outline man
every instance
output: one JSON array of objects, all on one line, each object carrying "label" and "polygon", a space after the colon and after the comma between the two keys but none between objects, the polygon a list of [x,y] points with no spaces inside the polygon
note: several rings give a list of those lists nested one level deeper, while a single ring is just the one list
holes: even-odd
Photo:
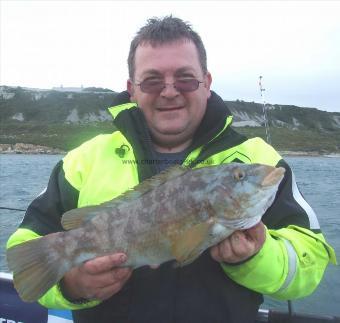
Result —
[{"label": "man", "polygon": [[19,229],[13,234],[8,243],[8,248],[38,236],[61,230],[60,218],[65,211],[73,208],[96,204],[109,200],[174,163],[182,163],[191,168],[202,162],[216,164],[233,162],[250,163],[262,163],[286,168],[285,176],[273,205],[265,214],[262,222],[250,229],[236,232],[227,239],[207,251],[191,264],[182,268],[174,268],[170,262],[155,268],[143,267],[133,271],[128,268],[116,268],[124,263],[129,255],[115,254],[95,259],[69,271],[57,286],[48,291],[39,301],[45,306],[73,309],[74,322],[253,322],[262,299],[261,293],[280,299],[288,299],[306,296],[316,288],[329,261],[335,262],[334,252],[323,238],[315,214],[299,192],[290,168],[274,149],[258,138],[247,139],[234,131],[231,127],[232,116],[220,97],[210,90],[212,78],[207,69],[206,53],[199,35],[181,20],[170,16],[162,19],[150,19],[132,41],[128,60],[129,76],[127,91],[117,96],[115,108],[110,109],[117,129],[110,135],[98,136],[69,153],[54,169],[46,191],[32,202]]}]

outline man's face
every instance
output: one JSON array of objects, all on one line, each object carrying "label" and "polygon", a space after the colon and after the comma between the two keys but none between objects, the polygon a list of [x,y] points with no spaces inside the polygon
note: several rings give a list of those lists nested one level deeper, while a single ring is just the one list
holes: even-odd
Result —
[{"label": "man's face", "polygon": [[[200,65],[197,51],[193,42],[184,40],[173,42],[153,47],[148,43],[138,46],[135,55],[135,71],[134,80],[128,80],[127,87],[131,96],[131,100],[136,102],[143,112],[155,143],[159,146],[175,148],[191,140],[194,133],[203,118],[206,108],[207,100],[210,95],[211,76],[209,72],[205,76]],[[177,80],[187,80],[189,79],[196,79],[203,82],[199,84],[197,90],[190,92],[180,92],[172,84]],[[138,85],[145,80],[149,80],[163,82],[167,84],[165,88],[157,93],[144,93]]]}]

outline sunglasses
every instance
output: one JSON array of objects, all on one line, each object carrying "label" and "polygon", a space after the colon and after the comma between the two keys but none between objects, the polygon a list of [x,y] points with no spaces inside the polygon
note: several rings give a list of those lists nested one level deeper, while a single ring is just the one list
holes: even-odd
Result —
[{"label": "sunglasses", "polygon": [[179,92],[190,92],[194,91],[198,89],[200,83],[204,83],[201,81],[196,80],[198,79],[189,79],[177,80],[173,83],[166,83],[161,81],[155,80],[149,80],[147,79],[139,83],[135,83],[136,86],[140,86],[141,91],[145,93],[153,94],[162,92],[166,87],[167,85],[171,85]]}]

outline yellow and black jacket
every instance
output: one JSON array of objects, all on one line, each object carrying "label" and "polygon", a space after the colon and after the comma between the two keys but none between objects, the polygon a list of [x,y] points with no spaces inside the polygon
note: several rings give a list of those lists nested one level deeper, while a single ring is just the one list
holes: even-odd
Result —
[{"label": "yellow and black jacket", "polygon": [[[50,308],[68,308],[73,310],[75,322],[247,322],[253,321],[264,294],[280,299],[292,299],[307,296],[318,286],[328,262],[336,262],[333,249],[324,241],[315,213],[299,192],[292,171],[288,165],[274,149],[259,138],[247,138],[239,134],[231,127],[233,117],[221,98],[212,92],[204,118],[194,137],[183,164],[189,167],[203,167],[207,164],[217,164],[234,162],[247,163],[259,163],[284,167],[286,171],[275,200],[263,217],[266,228],[266,241],[262,249],[248,261],[236,265],[220,264],[211,259],[208,251],[204,253],[193,263],[182,268],[174,268],[171,263],[164,264],[156,270],[144,267],[135,270],[132,277],[120,292],[104,302],[93,301],[83,304],[75,304],[65,299],[57,285],[50,289],[38,302]],[[61,216],[66,211],[74,208],[97,204],[112,199],[160,171],[157,163],[153,163],[154,157],[150,137],[142,112],[134,103],[130,103],[127,91],[117,96],[117,103],[110,111],[114,118],[115,131],[111,134],[100,135],[68,153],[54,168],[46,190],[31,203],[19,228],[9,239],[7,248],[36,237],[63,230],[60,223]]]}]

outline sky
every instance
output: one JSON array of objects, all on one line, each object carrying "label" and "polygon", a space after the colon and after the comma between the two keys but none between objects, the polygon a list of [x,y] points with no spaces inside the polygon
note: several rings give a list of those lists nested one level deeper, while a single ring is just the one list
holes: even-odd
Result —
[{"label": "sky", "polygon": [[[130,42],[139,28],[143,26],[148,18],[155,16],[161,17],[171,14],[191,23],[193,27],[201,36],[207,50],[208,68],[213,78],[212,89],[225,100],[264,101],[273,104],[290,104],[305,107],[313,107],[323,110],[340,112],[340,1],[256,1],[183,1],[64,1],[0,0],[0,85],[17,86],[48,89],[54,87],[87,87],[91,86],[108,88],[117,91],[125,90],[127,77],[127,59]],[[262,83],[265,90],[261,99],[259,85],[259,76],[263,76]]]}]

